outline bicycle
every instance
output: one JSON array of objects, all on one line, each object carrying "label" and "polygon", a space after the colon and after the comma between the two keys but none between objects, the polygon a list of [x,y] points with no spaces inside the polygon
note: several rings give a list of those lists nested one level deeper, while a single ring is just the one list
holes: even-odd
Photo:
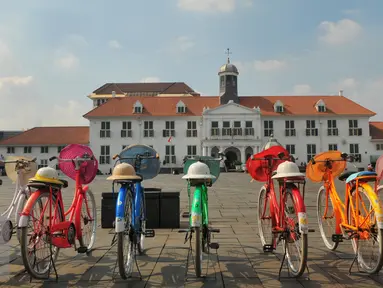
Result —
[{"label": "bicycle", "polygon": [[[295,163],[288,161],[291,159],[288,151],[281,146],[273,146],[257,154],[251,156],[247,161],[246,165],[252,178],[260,182],[265,182],[260,191],[258,198],[258,225],[259,233],[264,252],[273,252],[281,241],[283,243],[284,253],[279,272],[279,279],[286,256],[287,258],[289,276],[291,269],[292,276],[296,278],[300,277],[304,272],[307,267],[308,239],[307,234],[315,230],[309,229],[304,201],[305,185],[305,175],[300,172],[298,167]],[[273,181],[275,178],[279,183],[279,204],[277,197]],[[293,257],[293,251],[295,247],[297,251],[297,256]]]},{"label": "bicycle", "polygon": [[[355,256],[353,261],[349,269],[350,274],[356,260],[359,267],[369,274],[378,273],[382,267],[383,263],[383,243],[382,239],[383,227],[383,214],[378,197],[376,193],[379,182],[375,172],[364,171],[360,172],[350,171],[343,172],[346,166],[347,161],[352,162],[359,159],[339,151],[329,151],[318,154],[311,159],[306,169],[306,175],[314,182],[322,182],[325,184],[318,190],[317,203],[317,210],[318,222],[322,238],[326,247],[330,250],[334,251],[343,240],[351,240]],[[345,203],[340,199],[334,181],[337,176],[339,180],[345,182]],[[333,222],[327,224],[334,234],[326,235],[324,222]],[[363,245],[370,240],[373,247],[367,247],[363,250]],[[365,259],[369,253],[372,259],[376,259],[376,263]],[[367,182],[375,182],[375,189],[373,189]],[[324,211],[319,208],[324,201]],[[363,201],[362,197],[367,199],[367,206]]]},{"label": "bicycle", "polygon": [[[196,251],[194,261],[195,270],[197,278],[200,278],[202,274],[203,253],[210,254],[210,248],[215,250],[219,249],[219,243],[211,243],[211,233],[219,233],[221,229],[216,229],[209,227],[208,206],[208,187],[212,186],[218,178],[220,173],[220,162],[224,158],[216,158],[204,156],[195,156],[186,160],[184,168],[184,175],[182,178],[188,181],[188,212],[184,213],[182,217],[189,218],[189,229],[180,229],[178,233],[186,233],[185,238],[185,244],[189,240],[190,247],[186,266],[188,269],[189,257],[192,253],[192,243],[193,233],[195,233],[195,249]],[[192,202],[191,199],[190,187],[195,187]],[[185,271],[185,279],[188,271],[187,268]]]},{"label": "bicycle", "polygon": [[[144,252],[144,243],[145,237],[155,237],[155,232],[151,229],[146,229],[146,211],[144,189],[142,185],[142,180],[152,178],[159,173],[159,155],[153,149],[148,146],[140,145],[132,145],[124,149],[120,155],[114,155],[113,160],[117,159],[114,166],[113,173],[107,180],[112,180],[122,185],[121,186],[118,193],[116,207],[115,235],[112,241],[113,244],[117,235],[117,260],[119,268],[119,272],[122,279],[126,279],[131,277],[133,269],[133,259],[135,260],[138,271],[141,276],[136,259],[136,248],[141,256]],[[142,160],[149,162],[150,158],[155,160],[143,167]],[[133,160],[133,165],[121,161]],[[148,168],[151,169],[155,167],[153,171],[141,171]],[[154,174],[146,173],[144,172],[154,172]],[[124,244],[125,240],[127,240],[128,244]],[[145,152],[140,154],[137,152]],[[131,156],[126,154],[134,154]],[[123,250],[127,247],[127,251]],[[116,164],[120,161],[120,164]]]},{"label": "bicycle", "polygon": [[[20,231],[17,227],[21,212],[23,208],[25,203],[30,195],[30,191],[27,186],[27,179],[34,175],[37,170],[36,158],[30,159],[30,158],[15,156],[10,156],[4,161],[5,167],[6,172],[9,179],[16,184],[13,198],[9,206],[1,215],[0,231],[1,235],[0,242],[2,244],[8,243],[11,239],[13,234],[16,234],[19,242],[20,240]],[[11,217],[15,209],[15,222],[12,224]]]},{"label": "bicycle", "polygon": [[[93,193],[87,185],[96,177],[98,163],[89,147],[82,145],[72,144],[65,147],[60,153],[59,157],[53,156],[49,160],[58,160],[61,171],[69,177],[75,180],[75,194],[71,205],[65,213],[61,189],[68,187],[68,181],[59,178],[56,170],[50,167],[39,168],[34,178],[29,179],[28,187],[38,189],[32,193],[21,214],[19,225],[21,229],[21,254],[24,265],[31,278],[40,279],[48,279],[52,267],[58,282],[58,276],[55,264],[60,248],[69,248],[73,246],[78,253],[88,253],[92,248],[95,242],[97,222],[96,205]],[[35,253],[45,244],[49,245],[48,253],[41,258]],[[28,220],[32,220],[31,231],[28,231]],[[76,238],[79,242],[80,247],[76,248]],[[42,212],[40,216],[36,212]]]}]

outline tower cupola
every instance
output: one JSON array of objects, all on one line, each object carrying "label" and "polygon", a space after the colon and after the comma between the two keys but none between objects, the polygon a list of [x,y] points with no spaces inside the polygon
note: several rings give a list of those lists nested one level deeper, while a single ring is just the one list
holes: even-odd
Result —
[{"label": "tower cupola", "polygon": [[220,104],[227,104],[231,100],[236,103],[239,103],[238,92],[238,78],[239,73],[237,68],[234,64],[230,63],[230,57],[229,57],[231,53],[229,47],[226,53],[228,56],[227,63],[221,66],[218,73],[219,77]]}]

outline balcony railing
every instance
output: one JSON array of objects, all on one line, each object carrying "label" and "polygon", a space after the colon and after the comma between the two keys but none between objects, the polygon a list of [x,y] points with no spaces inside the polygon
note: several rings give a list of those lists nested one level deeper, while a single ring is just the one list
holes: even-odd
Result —
[{"label": "balcony railing", "polygon": [[296,129],[285,129],[285,136],[287,137],[292,136],[296,136]]},{"label": "balcony railing", "polygon": [[328,128],[327,131],[327,135],[330,136],[337,136],[339,135],[339,131],[338,128]]},{"label": "balcony railing", "polygon": [[210,137],[215,138],[225,139],[232,138],[237,138],[246,137],[253,138],[255,133],[254,128],[250,127],[244,128],[234,127],[236,128],[230,128],[226,127],[224,128],[211,128],[211,132]]},{"label": "balcony railing", "polygon": [[362,136],[362,128],[349,128],[349,136]]},{"label": "balcony railing", "polygon": [[186,131],[186,137],[197,137],[198,135],[197,130],[195,129],[189,129],[187,130]]}]

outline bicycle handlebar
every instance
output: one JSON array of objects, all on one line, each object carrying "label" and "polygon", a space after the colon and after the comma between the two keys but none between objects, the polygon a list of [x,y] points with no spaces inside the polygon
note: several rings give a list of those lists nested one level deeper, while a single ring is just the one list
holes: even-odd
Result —
[{"label": "bicycle handlebar", "polygon": [[118,159],[116,160],[121,160],[128,159],[132,160],[137,159],[141,160],[142,159],[159,159],[159,155],[157,152],[155,156],[145,156],[141,154],[138,154],[134,156],[126,157],[122,157],[122,158],[117,154],[112,157],[112,158],[114,161],[117,157]]},{"label": "bicycle handlebar", "polygon": [[282,152],[278,154],[278,158],[272,157],[255,158],[254,159],[254,155],[251,156],[251,160],[276,160],[278,161],[283,160],[287,160],[291,159],[291,155],[290,155],[287,157],[286,158],[283,152]]},{"label": "bicycle handlebar", "polygon": [[317,163],[322,163],[337,162],[341,162],[346,161],[353,162],[353,161],[358,159],[358,157],[355,157],[346,153],[342,153],[341,156],[341,158],[335,159],[316,160],[313,158],[311,158],[309,162],[311,162],[313,166],[314,165]]},{"label": "bicycle handlebar", "polygon": [[8,160],[4,161],[5,164],[12,163],[32,163],[36,162],[37,158],[34,158],[31,160],[22,159],[7,161]]},{"label": "bicycle handlebar", "polygon": [[49,160],[50,162],[56,159],[56,160],[64,162],[81,161],[93,161],[95,159],[94,156],[89,157],[85,158],[75,157],[77,158],[71,159],[65,159],[59,158],[56,156],[52,156]]}]

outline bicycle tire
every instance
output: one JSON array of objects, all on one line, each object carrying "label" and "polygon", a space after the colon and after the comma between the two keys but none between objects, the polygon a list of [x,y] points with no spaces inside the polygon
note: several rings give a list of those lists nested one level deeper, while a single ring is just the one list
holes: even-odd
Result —
[{"label": "bicycle tire", "polygon": [[196,277],[199,278],[201,277],[202,273],[202,255],[203,257],[202,250],[202,238],[201,227],[195,227],[195,251],[195,265]]},{"label": "bicycle tire", "polygon": [[[29,251],[28,246],[28,227],[21,227],[21,233],[20,244],[22,259],[23,263],[26,270],[33,278],[42,280],[47,278],[50,272],[50,268],[42,273],[37,273],[33,268],[28,258]],[[31,207],[33,208],[34,206],[41,198],[50,196],[50,192],[39,192],[41,193],[35,201]],[[60,248],[56,247],[52,247],[55,248],[54,255],[52,255],[53,261],[54,263],[57,260]],[[58,205],[57,209],[60,218],[60,222],[64,221],[63,213],[61,209],[60,205]],[[52,200],[51,205],[55,205],[53,204],[56,203],[56,196],[52,194]],[[55,211],[53,206],[51,211]],[[35,193],[40,193],[36,191]]]},{"label": "bicycle tire", "polygon": [[16,223],[15,223],[14,227],[16,227],[16,234],[19,244],[21,240],[21,229],[17,229],[19,223],[20,215],[28,199],[28,196],[27,196],[25,191],[24,191],[22,192],[21,192],[18,198],[15,214],[15,219]]},{"label": "bicycle tire", "polygon": [[[126,236],[126,230],[121,232],[117,232],[117,259],[119,268],[119,272],[122,279],[126,279],[130,277],[132,272],[133,266],[133,260],[134,260],[132,256],[134,247],[134,240],[130,232],[130,228],[132,208],[132,200],[130,190],[127,191],[125,198],[124,210],[125,212],[124,219],[129,222],[128,233],[127,235],[129,239],[128,248],[128,252],[130,257],[125,264],[125,251],[124,251]],[[130,209],[130,214],[127,215],[127,208]],[[125,221],[125,229],[127,225]]]},{"label": "bicycle tire", "polygon": [[[264,199],[266,199],[266,195],[268,199],[266,203],[267,207],[266,209],[270,209],[270,204],[269,201],[270,201],[269,197],[266,192],[267,192],[265,187],[263,185],[258,195],[258,213],[257,218],[259,234],[261,241],[262,246],[269,245],[273,245],[271,246],[275,247],[276,241],[275,237],[272,232],[272,225],[273,227],[271,216],[272,218],[272,215],[268,215],[270,216],[270,231],[269,233],[264,231],[263,224],[262,225],[261,215],[263,215],[263,207],[265,207]],[[270,239],[266,239],[266,234],[270,234]],[[270,214],[270,210],[269,211],[268,213],[265,214]]]},{"label": "bicycle tire", "polygon": [[[286,257],[288,261],[288,265],[290,266],[290,272],[293,276],[295,278],[301,277],[305,270],[307,265],[308,249],[308,235],[299,233],[301,237],[301,246],[300,244],[301,251],[300,255],[302,255],[300,262],[298,266],[298,269],[294,269],[292,263],[291,257],[289,251],[288,249],[287,252]],[[286,195],[290,195],[294,205],[295,213],[298,217],[296,206],[297,208],[297,204],[293,195],[291,187],[289,187],[285,190]],[[298,225],[298,232],[299,230],[299,223],[296,223],[295,228],[296,230]],[[285,245],[285,240],[283,240],[283,245]],[[287,204],[286,202],[285,205]]]},{"label": "bicycle tire", "polygon": [[[340,242],[328,241],[328,237],[324,231],[324,229],[322,221],[322,213],[320,210],[320,199],[324,192],[325,194],[326,192],[325,187],[321,186],[318,191],[317,198],[317,217],[320,233],[323,241],[325,245],[329,250],[334,251],[336,250]],[[329,197],[329,201],[328,203],[333,207],[332,201],[330,195]],[[336,215],[335,217],[335,226],[336,224]]]},{"label": "bicycle tire", "polygon": [[[97,220],[97,215],[96,204],[95,200],[94,195],[90,188],[85,192],[85,196],[83,200],[82,205],[86,205],[86,197],[88,194],[90,202],[92,202],[92,210],[93,218],[91,236],[89,243],[87,244],[84,239],[83,234],[78,238],[81,247],[87,247],[88,252],[91,250],[94,244],[96,238]],[[82,221],[83,219],[79,220]],[[84,222],[86,221],[85,219]]]},{"label": "bicycle tire", "polygon": [[[367,265],[366,265],[362,255],[362,257],[359,256],[364,254],[358,254],[358,260],[359,264],[363,270],[369,274],[375,274],[379,272],[383,266],[383,229],[377,229],[377,236],[379,245],[378,248],[379,249],[377,265],[373,268],[368,270]],[[370,207],[373,206],[372,203],[377,203],[375,202],[378,198],[374,192],[370,193],[371,195],[375,195],[377,199],[371,199],[369,195],[364,188],[365,187],[359,186],[362,190],[360,193],[362,192],[367,198],[370,203]],[[350,209],[350,201],[348,201],[346,209],[347,221],[348,225],[353,225],[351,221],[351,217],[352,209]],[[356,254],[356,248],[355,239],[351,239],[353,249]],[[351,195],[353,196],[356,190],[355,187],[351,190]],[[371,191],[373,191],[372,188]]]},{"label": "bicycle tire", "polygon": [[138,233],[137,238],[137,249],[139,253],[139,255],[142,255],[144,252],[145,233],[146,229],[146,222],[145,198],[143,193],[141,193],[141,197],[140,214],[140,233]]}]

